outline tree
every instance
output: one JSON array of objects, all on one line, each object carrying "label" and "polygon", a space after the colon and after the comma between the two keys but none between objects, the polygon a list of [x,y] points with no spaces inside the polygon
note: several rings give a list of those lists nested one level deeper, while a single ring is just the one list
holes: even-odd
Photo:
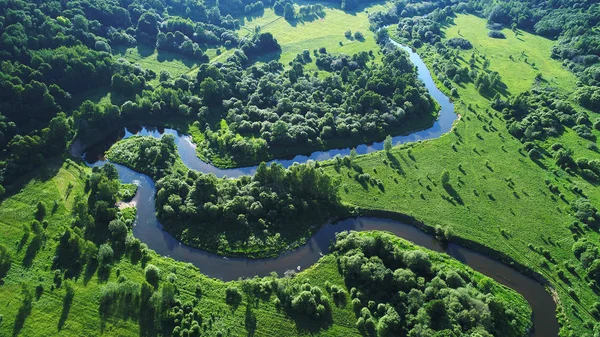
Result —
[{"label": "tree", "polygon": [[242,299],[242,295],[238,288],[233,286],[229,286],[226,290],[226,303],[235,306],[240,304]]},{"label": "tree", "polygon": [[384,150],[389,153],[392,149],[392,137],[389,135],[385,137],[384,144]]},{"label": "tree", "polygon": [[0,283],[2,280],[7,274],[10,268],[12,263],[11,256],[8,250],[4,245],[0,244]]},{"label": "tree", "polygon": [[296,16],[294,5],[288,2],[285,6],[284,9],[284,16],[286,20],[294,20]]},{"label": "tree", "polygon": [[450,178],[450,174],[449,174],[448,170],[444,170],[441,175],[441,181],[442,185],[446,186],[449,185]]},{"label": "tree", "polygon": [[221,96],[221,92],[219,84],[214,80],[209,77],[203,80],[200,85],[200,93],[203,98],[204,102],[208,105],[214,105],[219,103],[222,101]]},{"label": "tree", "polygon": [[98,252],[98,262],[101,266],[105,266],[109,265],[112,261],[114,257],[114,252],[112,248],[109,244],[105,243],[101,245],[100,246]]},{"label": "tree", "polygon": [[148,264],[145,269],[145,277],[147,282],[152,285],[156,288],[158,287],[158,283],[160,278],[160,269],[154,265],[152,264]]},{"label": "tree", "polygon": [[590,266],[587,271],[588,277],[591,279],[596,281],[596,282],[600,283],[600,259],[595,259]]}]

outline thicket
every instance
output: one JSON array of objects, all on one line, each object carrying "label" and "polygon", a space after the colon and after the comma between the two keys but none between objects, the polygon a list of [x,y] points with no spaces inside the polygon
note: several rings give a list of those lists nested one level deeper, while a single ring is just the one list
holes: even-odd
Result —
[{"label": "thicket", "polygon": [[503,100],[499,96],[495,97],[492,103],[492,107],[497,110],[502,112],[507,122],[508,131],[515,137],[523,141],[542,140],[547,138],[560,136],[566,127],[572,128],[579,135],[584,138],[593,138],[590,127],[592,124],[587,114],[583,112],[578,112],[565,98],[560,96],[558,93],[534,89]]},{"label": "thicket", "polygon": [[152,137],[132,137],[119,142],[112,146],[106,154],[107,158],[113,162],[127,166],[137,171],[145,174],[157,180],[169,174],[173,173],[173,167],[178,157],[174,135],[164,135],[159,139]]},{"label": "thicket", "polygon": [[[247,48],[249,44],[241,45],[235,31],[241,23],[231,16],[243,13],[243,5],[254,5],[261,1],[244,1],[242,6],[237,2],[227,0],[213,3],[186,0],[174,2],[163,0],[147,3],[137,0],[125,3],[113,0],[64,2],[46,1],[40,4],[18,0],[0,2],[0,185],[5,185],[24,172],[40,165],[45,158],[62,153],[75,131],[91,139],[99,139],[118,125],[121,108],[112,105],[94,106],[88,102],[78,108],[76,103],[92,89],[110,86],[116,95],[132,98],[151,88],[147,83],[158,75],[121,59],[117,60],[111,54],[113,49],[120,46],[148,45],[165,51],[176,52],[194,59],[199,63],[209,61],[203,51],[208,47]],[[250,42],[249,56],[255,56],[263,48],[268,51],[268,44],[256,44],[264,39],[265,34],[257,34]],[[61,113],[74,111],[73,118],[67,118]],[[270,40],[277,47],[276,41]],[[161,100],[153,100],[151,104]]]},{"label": "thicket", "polygon": [[168,231],[186,244],[227,255],[238,255],[243,253],[252,257],[275,256],[289,246],[298,245],[314,230],[341,211],[336,183],[320,169],[309,165],[297,165],[285,170],[279,163],[268,166],[262,163],[254,176],[237,179],[218,179],[212,174],[204,174],[191,170],[185,175],[169,175],[157,182],[156,209],[158,218]]},{"label": "thicket", "polygon": [[357,320],[356,325],[360,331],[366,335],[388,336],[437,335],[453,334],[459,336],[485,335],[502,336],[525,336],[531,324],[527,315],[519,312],[501,293],[506,290],[486,277],[475,273],[467,267],[453,263],[437,254],[417,248],[388,234],[382,233],[361,234],[356,232],[344,232],[338,234],[333,250],[338,257],[337,261],[347,287],[351,288],[350,295]]}]

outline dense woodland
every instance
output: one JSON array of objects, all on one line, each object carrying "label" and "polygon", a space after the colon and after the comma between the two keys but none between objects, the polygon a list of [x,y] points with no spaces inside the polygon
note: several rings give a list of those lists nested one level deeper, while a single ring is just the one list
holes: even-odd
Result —
[{"label": "dense woodland", "polygon": [[169,175],[157,182],[156,207],[157,217],[168,231],[186,244],[227,255],[241,255],[256,257],[276,256],[284,250],[299,245],[317,229],[329,219],[343,213],[343,208],[340,204],[336,183],[318,168],[313,165],[298,165],[285,169],[279,164],[266,165],[262,163],[254,176],[237,179],[220,179],[211,174],[204,174],[191,170],[185,175]]},{"label": "dense woodland", "polygon": [[448,260],[430,252],[416,249],[412,245],[408,245],[388,234],[365,235],[355,232],[338,234],[333,248],[338,257],[337,261],[347,287],[351,288],[350,295],[352,305],[357,317],[356,327],[365,335],[374,336],[521,336],[526,334],[527,324],[523,324],[523,313],[501,298],[493,295],[499,287],[488,279],[463,268],[446,264]]},{"label": "dense woodland", "polygon": [[[257,32],[244,39],[235,33],[245,6],[264,7],[268,2],[222,2],[213,3],[158,1],[154,2],[80,1],[64,3],[49,1],[40,6],[22,1],[2,1],[0,5],[0,32],[1,46],[0,147],[4,149],[0,164],[0,184],[5,185],[21,173],[35,167],[45,158],[62,152],[66,144],[75,136],[85,143],[99,140],[125,122],[145,118],[185,118],[191,122],[198,121],[206,135],[207,157],[229,158],[232,163],[257,163],[278,153],[285,153],[294,139],[299,149],[324,148],[353,136],[357,145],[365,140],[381,139],[395,130],[406,128],[411,120],[433,109],[432,102],[417,80],[410,62],[398,53],[389,52],[382,65],[370,65],[373,55],[362,53],[351,57],[328,55],[325,50],[304,52],[285,70],[277,61],[253,67],[253,59],[260,55],[280,53],[280,46],[271,34]],[[205,49],[223,47],[236,50],[225,62],[201,66],[197,76],[172,78],[168,72],[156,73],[111,55],[113,49],[138,45],[149,45],[163,51],[178,53],[199,63],[208,62]],[[87,93],[99,87],[108,87],[126,102],[120,106],[105,103],[100,105],[85,100]],[[321,69],[337,73],[322,80],[303,70],[304,63],[316,58]],[[292,15],[318,15],[323,7],[309,5]],[[161,81],[159,87],[151,87],[148,82],[157,78]],[[228,125],[222,129],[221,119]]]},{"label": "dense woodland", "polygon": [[303,243],[306,238],[330,219],[345,213],[346,209],[339,202],[338,187],[335,181],[314,163],[295,165],[287,169],[279,164],[259,164],[255,176],[236,179],[218,178],[212,174],[204,174],[187,168],[180,162],[172,135],[165,135],[159,139],[151,137],[132,137],[115,144],[107,153],[108,159],[148,175],[157,181],[155,205],[157,216],[167,231],[186,244],[226,255],[241,255],[255,257],[275,256],[285,250]]},{"label": "dense woodland", "polygon": [[145,174],[156,180],[174,172],[176,162],[179,158],[177,153],[174,136],[170,135],[165,135],[159,139],[151,137],[134,137],[118,143],[109,149],[106,155],[109,160],[115,163],[125,165],[137,171]]}]

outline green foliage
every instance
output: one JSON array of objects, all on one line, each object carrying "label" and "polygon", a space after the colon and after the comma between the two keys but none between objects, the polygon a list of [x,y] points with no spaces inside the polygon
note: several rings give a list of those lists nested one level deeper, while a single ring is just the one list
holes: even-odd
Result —
[{"label": "green foliage", "polygon": [[[492,282],[488,288],[484,290],[479,286],[480,282],[488,279],[457,263],[451,264],[448,258],[444,258],[438,254],[420,249],[387,233],[339,233],[333,251],[338,255],[339,266],[347,284],[359,290],[353,301],[355,308],[362,307],[357,325],[361,331],[372,331],[384,336],[396,336],[407,330],[409,336],[420,331],[432,332],[451,328],[457,324],[465,332],[485,331],[491,335],[518,336],[525,334],[530,324],[528,315],[511,310],[512,303],[506,300],[503,294],[506,289]],[[360,304],[369,302],[367,306]]]},{"label": "green foliage", "polygon": [[98,250],[98,256],[97,258],[100,265],[101,266],[106,266],[112,263],[114,258],[114,252],[111,246],[110,245],[105,243],[105,244],[100,245],[100,246]]},{"label": "green foliage", "polygon": [[165,135],[159,139],[151,137],[132,137],[117,143],[110,148],[106,155],[108,159],[116,163],[126,165],[137,171],[148,175],[157,180],[166,175],[173,173],[174,166],[178,158],[177,153],[174,135]]},{"label": "green foliage", "polygon": [[235,286],[231,286],[226,289],[226,295],[225,299],[226,303],[227,303],[233,306],[236,306],[240,304],[242,300],[242,295],[238,288],[234,287]]},{"label": "green foliage", "polygon": [[385,137],[384,144],[384,149],[386,152],[390,152],[392,148],[392,137],[389,135]]},{"label": "green foliage", "polygon": [[145,277],[147,282],[157,288],[160,278],[160,272],[159,268],[152,264],[148,264],[145,269]]},{"label": "green foliage", "polygon": [[[263,163],[258,168],[254,177],[243,177],[239,179],[218,179],[212,174],[204,174],[189,170],[185,176],[169,175],[157,182],[156,206],[157,215],[168,231],[188,244],[228,255],[237,255],[242,252],[251,256],[272,256],[294,245],[300,244],[315,228],[314,224],[323,224],[332,216],[342,211],[338,198],[338,187],[334,181],[320,169],[309,165],[295,165],[286,170],[279,164],[267,165]],[[213,226],[216,221],[220,226]]]},{"label": "green foliage", "polygon": [[12,261],[10,253],[6,247],[6,246],[0,244],[0,283],[2,280],[7,274],[12,264]]}]

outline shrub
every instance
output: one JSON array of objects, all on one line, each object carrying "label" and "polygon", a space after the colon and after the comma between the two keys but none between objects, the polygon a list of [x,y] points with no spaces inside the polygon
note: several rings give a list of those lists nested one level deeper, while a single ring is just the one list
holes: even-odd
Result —
[{"label": "shrub", "polygon": [[105,243],[105,244],[100,245],[98,252],[98,262],[101,266],[105,266],[111,263],[114,257],[114,252],[112,248],[109,244]]},{"label": "shrub", "polygon": [[147,282],[156,287],[158,286],[158,284],[160,277],[160,269],[154,265],[149,263],[145,269],[145,277]]},{"label": "shrub", "polygon": [[242,299],[242,295],[238,288],[233,286],[229,286],[226,290],[226,303],[230,304],[231,305],[239,305]]},{"label": "shrub", "polygon": [[506,38],[504,34],[501,32],[496,30],[492,30],[488,32],[488,36],[492,38],[503,39],[505,39]]},{"label": "shrub", "polygon": [[473,47],[471,43],[467,40],[463,38],[457,37],[456,38],[452,38],[447,41],[447,45],[453,48],[459,48],[465,50],[472,49]]}]

